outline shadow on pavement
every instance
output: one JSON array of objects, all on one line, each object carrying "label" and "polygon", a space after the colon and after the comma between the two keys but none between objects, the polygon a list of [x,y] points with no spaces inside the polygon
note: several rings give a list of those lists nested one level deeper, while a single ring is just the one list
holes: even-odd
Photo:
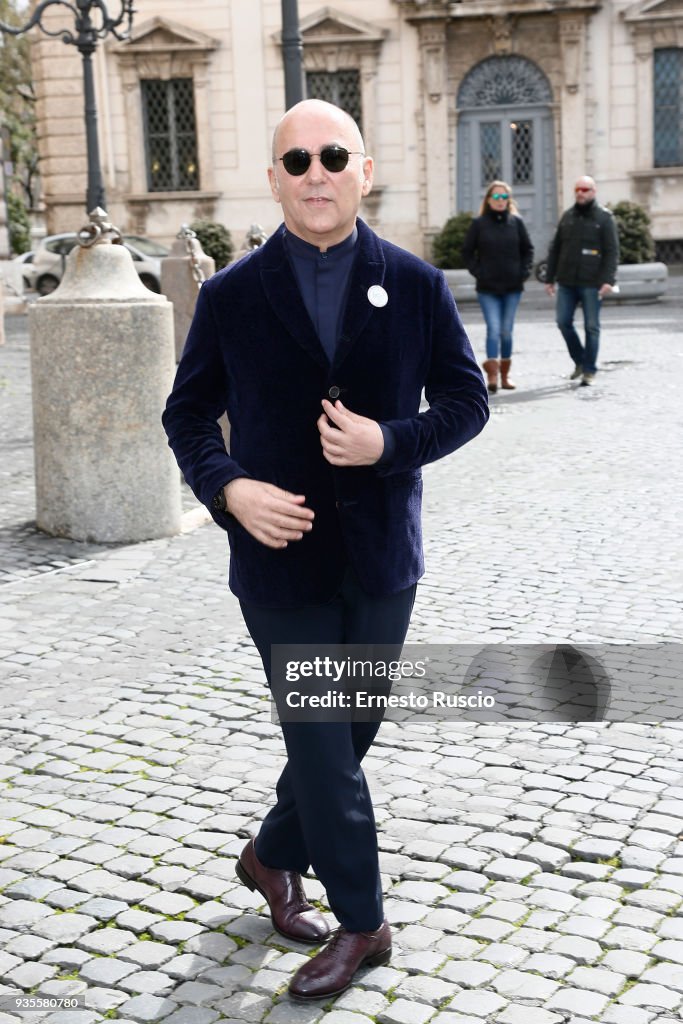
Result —
[{"label": "shadow on pavement", "polygon": [[499,391],[493,395],[489,395],[492,411],[501,412],[506,405],[515,405],[542,399],[546,399],[566,394],[571,391],[579,392],[582,398],[595,399],[599,397],[599,376],[631,366],[638,365],[636,360],[613,360],[600,364],[597,385],[590,387],[582,387],[579,381],[570,381],[566,379],[561,383],[554,385],[532,388],[510,392]]},{"label": "shadow on pavement", "polygon": [[548,399],[567,394],[568,391],[575,390],[576,385],[570,385],[568,381],[557,385],[547,386],[511,392],[497,393],[489,396],[492,410],[499,412],[504,410],[505,406],[512,405],[544,399]]},{"label": "shadow on pavement", "polygon": [[25,522],[0,528],[0,585],[16,582],[26,579],[32,576],[61,569],[89,560],[96,554],[121,546],[83,542],[48,535],[38,529],[35,522]]}]

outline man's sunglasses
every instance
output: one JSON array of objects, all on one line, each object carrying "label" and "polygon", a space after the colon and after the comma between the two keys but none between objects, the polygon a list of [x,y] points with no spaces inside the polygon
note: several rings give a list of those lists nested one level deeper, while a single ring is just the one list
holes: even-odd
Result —
[{"label": "man's sunglasses", "polygon": [[576,187],[575,189],[575,193],[588,193],[594,190],[593,189],[592,187]]},{"label": "man's sunglasses", "polygon": [[323,167],[329,172],[338,173],[344,170],[347,166],[350,155],[365,155],[361,152],[352,152],[343,147],[335,145],[323,146],[319,154],[311,153],[303,148],[290,149],[281,157],[277,159],[282,161],[287,173],[293,176],[301,176],[309,169],[313,156],[318,156]]},{"label": "man's sunglasses", "polygon": [[509,193],[501,193],[495,192],[497,193],[492,193],[490,198],[494,200],[509,200]]}]

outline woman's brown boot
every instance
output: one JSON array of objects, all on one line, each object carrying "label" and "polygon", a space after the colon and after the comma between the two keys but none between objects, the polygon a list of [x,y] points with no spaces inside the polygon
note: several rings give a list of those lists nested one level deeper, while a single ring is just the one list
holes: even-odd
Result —
[{"label": "woman's brown boot", "polygon": [[487,359],[482,365],[487,377],[487,381],[488,391],[492,393],[496,393],[498,386],[498,381],[499,363],[498,359]]},{"label": "woman's brown boot", "polygon": [[513,390],[516,388],[516,384],[510,380],[508,376],[511,364],[511,359],[501,359],[500,364],[501,385],[502,389]]}]

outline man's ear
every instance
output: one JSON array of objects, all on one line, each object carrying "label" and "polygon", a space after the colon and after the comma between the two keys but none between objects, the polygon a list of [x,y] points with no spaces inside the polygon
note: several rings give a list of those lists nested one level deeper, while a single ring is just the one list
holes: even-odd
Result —
[{"label": "man's ear", "polygon": [[279,187],[275,171],[273,167],[269,167],[267,172],[268,174],[268,178],[274,200],[279,203],[280,202]]},{"label": "man's ear", "polygon": [[371,191],[373,180],[373,173],[374,167],[372,158],[366,157],[363,162],[363,171],[362,194],[364,197]]}]

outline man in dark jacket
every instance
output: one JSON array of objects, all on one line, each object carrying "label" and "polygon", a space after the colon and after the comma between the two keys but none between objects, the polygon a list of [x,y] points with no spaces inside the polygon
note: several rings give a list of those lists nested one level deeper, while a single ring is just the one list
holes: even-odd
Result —
[{"label": "man in dark jacket", "polygon": [[[581,176],[575,184],[575,204],[563,214],[549,250],[546,283],[547,294],[555,295],[557,282],[556,319],[575,365],[570,380],[582,378],[581,383],[585,386],[592,384],[596,373],[600,334],[600,302],[615,286],[619,252],[618,234],[612,213],[596,201],[596,182],[590,176]],[[579,303],[583,309],[585,336],[585,347],[581,342],[574,325],[574,314]]]},{"label": "man in dark jacket", "polygon": [[[381,239],[357,217],[361,198],[371,190],[373,167],[356,124],[342,109],[311,99],[290,109],[276,128],[269,179],[273,197],[283,208],[284,224],[260,247],[204,283],[163,422],[187,482],[227,533],[231,549],[230,580],[270,682],[272,644],[404,644],[418,580],[424,572],[421,531],[421,467],[457,449],[479,433],[488,418],[486,389],[442,272]],[[383,913],[376,830],[370,794],[361,765],[379,727],[378,721],[287,721],[281,715],[288,760],[277,784],[277,801],[236,862],[239,879],[266,898],[275,928],[289,938],[317,944],[329,937],[326,919],[306,901],[300,876],[312,866],[341,925],[327,947],[301,966],[289,986],[297,1000],[332,998],[350,985],[358,967],[388,962],[392,935]],[[226,451],[217,418],[226,410],[231,424],[230,453]],[[422,389],[430,408],[420,412]]]}]

